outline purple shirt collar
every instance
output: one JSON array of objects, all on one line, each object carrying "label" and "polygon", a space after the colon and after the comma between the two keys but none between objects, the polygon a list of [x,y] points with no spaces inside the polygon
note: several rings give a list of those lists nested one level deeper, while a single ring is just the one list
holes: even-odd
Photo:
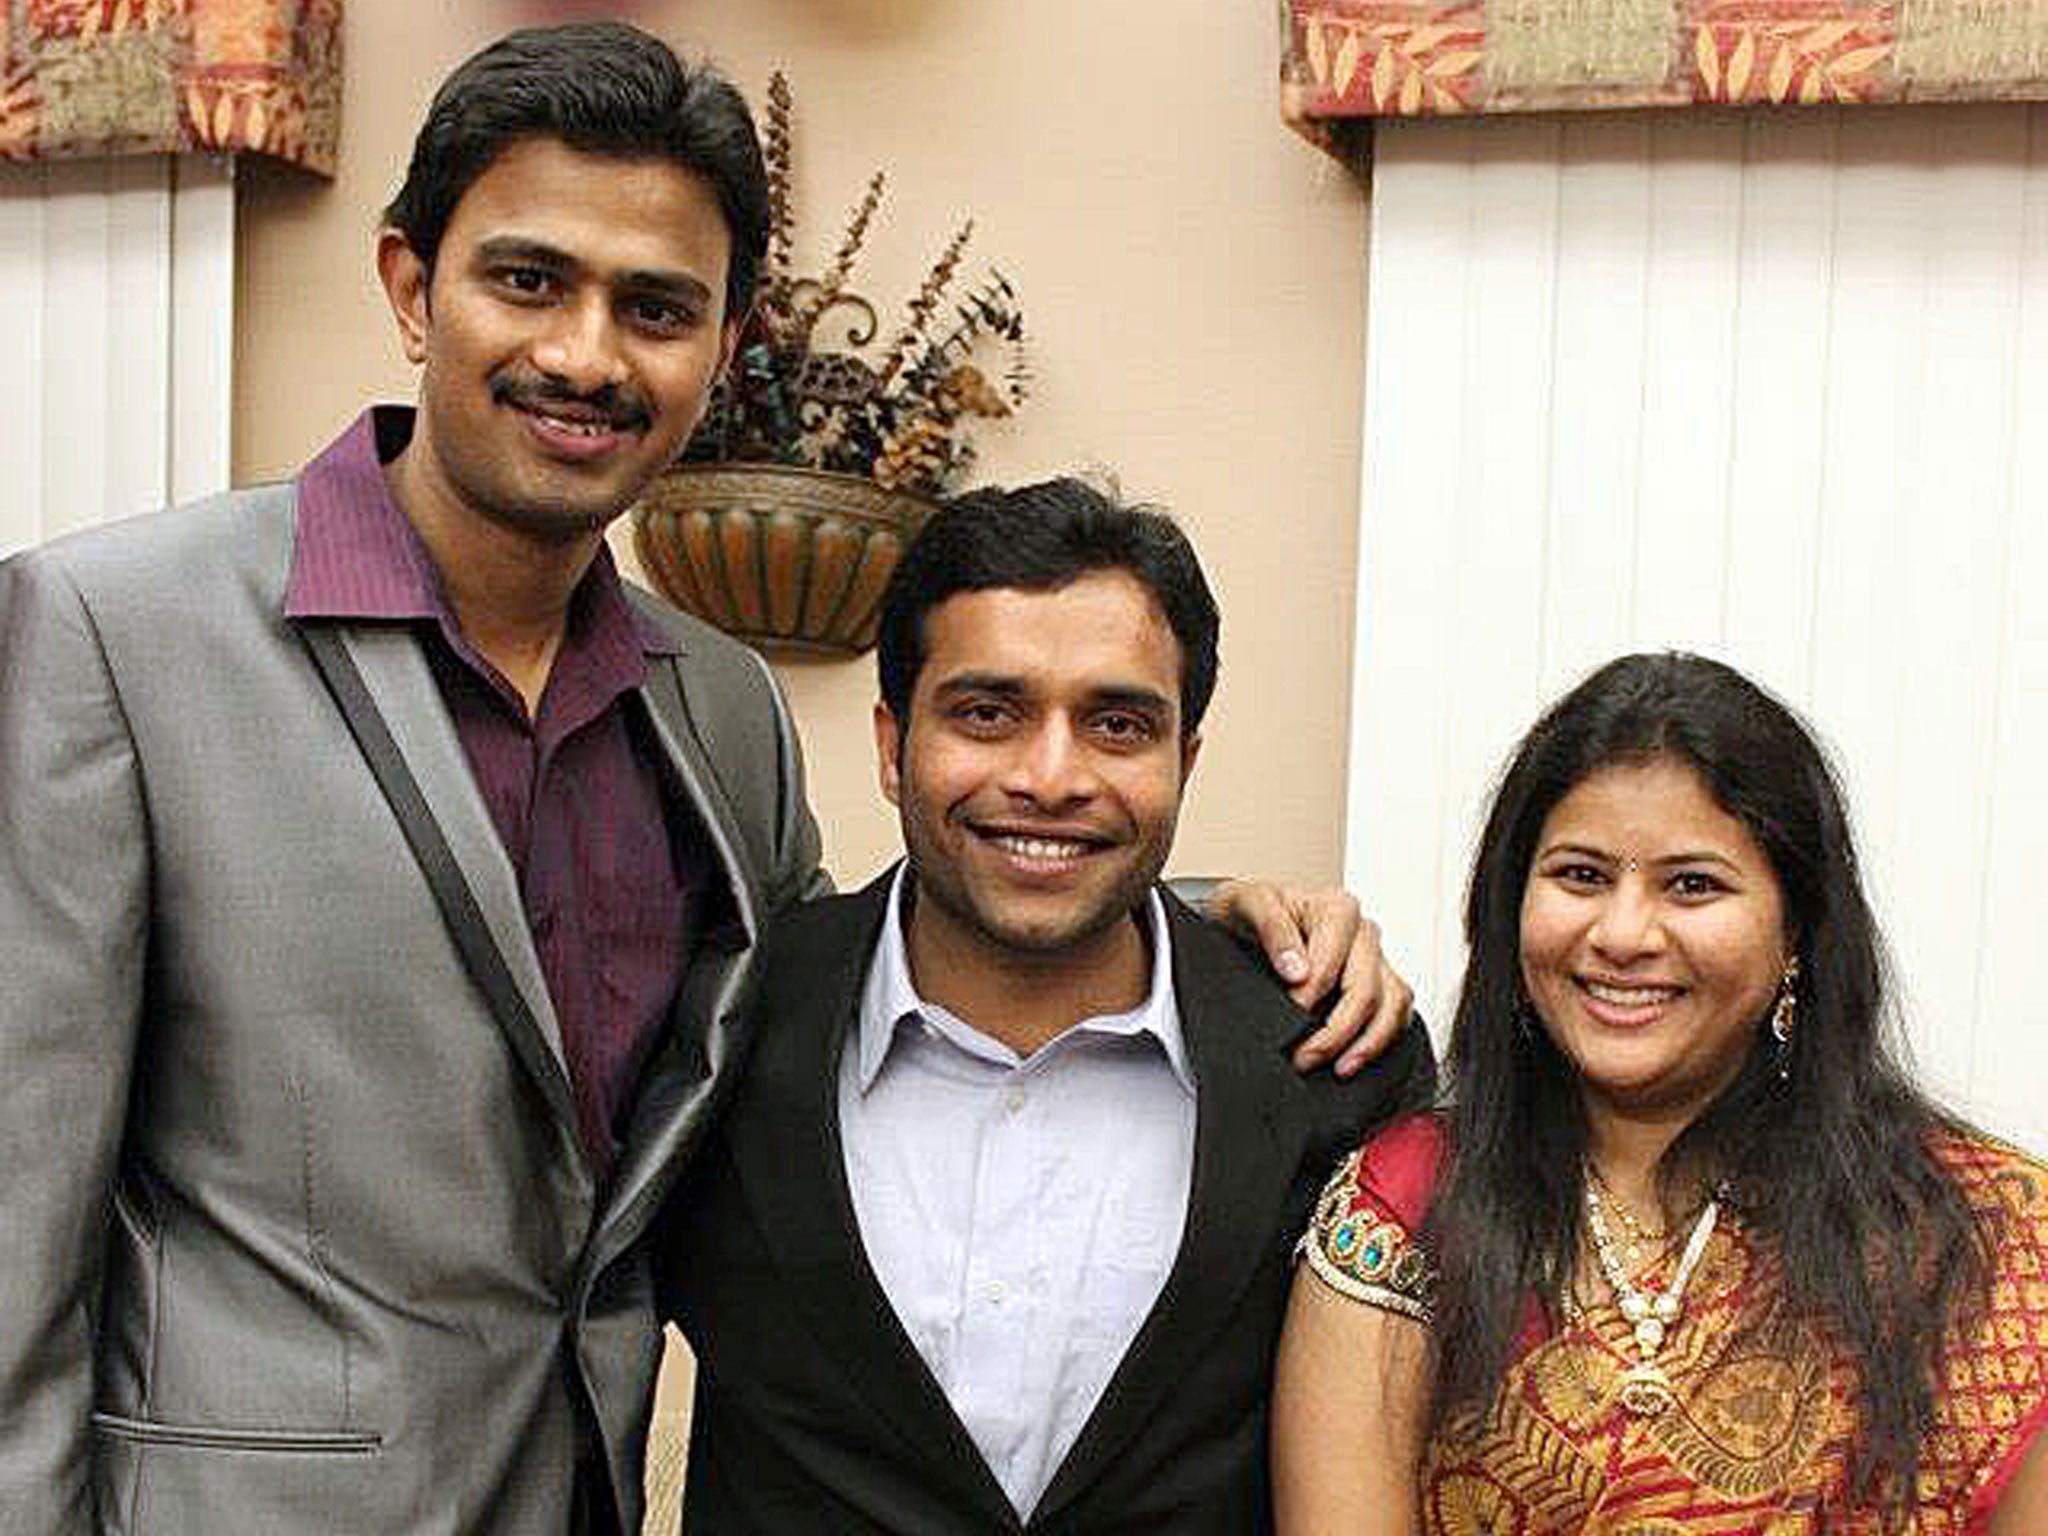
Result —
[{"label": "purple shirt collar", "polygon": [[[282,610],[288,619],[435,620],[458,650],[467,652],[428,550],[393,498],[382,469],[410,442],[413,409],[386,405],[365,410],[345,432],[303,469],[298,479],[294,551]],[[640,615],[627,598],[609,548],[602,543],[572,602],[580,644],[602,666],[644,676],[644,656],[677,654],[683,648],[665,629]]]}]

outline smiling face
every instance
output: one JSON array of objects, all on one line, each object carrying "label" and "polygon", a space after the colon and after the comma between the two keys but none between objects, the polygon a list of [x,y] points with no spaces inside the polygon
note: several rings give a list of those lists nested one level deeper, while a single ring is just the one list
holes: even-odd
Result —
[{"label": "smiling face", "polygon": [[930,610],[924,618],[925,648],[905,731],[884,703],[876,708],[875,725],[883,791],[897,805],[920,899],[913,917],[912,949],[1008,961],[1055,959],[1072,967],[1104,962],[1166,860],[1197,743],[1179,729],[1180,646],[1156,602],[1128,573],[1092,572],[1050,592],[1001,588],[957,593]]},{"label": "smiling face", "polygon": [[730,235],[706,180],[674,163],[583,154],[551,138],[516,141],[469,186],[448,224],[431,274],[396,230],[380,236],[378,263],[409,359],[423,366],[418,422],[399,471],[405,501],[414,517],[479,517],[546,539],[591,535],[619,513],[678,452],[704,410],[710,386],[730,354],[736,327],[723,312]]},{"label": "smiling face", "polygon": [[1576,1070],[1591,1114],[1610,1109],[1682,1123],[1693,1118],[1736,1078],[1772,1001],[1790,952],[1779,882],[1748,830],[1714,801],[1697,772],[1682,761],[1664,757],[1598,769],[1559,801],[1545,820],[1525,886],[1519,922],[1522,981],[1549,1038]]}]

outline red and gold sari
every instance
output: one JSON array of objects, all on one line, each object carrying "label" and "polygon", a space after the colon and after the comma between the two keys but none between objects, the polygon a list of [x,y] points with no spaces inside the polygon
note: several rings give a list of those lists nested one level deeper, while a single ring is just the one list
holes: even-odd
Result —
[{"label": "red and gold sari", "polygon": [[[1621,1380],[1633,1361],[1630,1327],[1610,1300],[1557,1329],[1531,1304],[1501,1396],[1483,1426],[1429,1447],[1422,1476],[1423,1530],[1448,1536],[1542,1536],[1573,1531],[1605,1536],[1783,1536],[1880,1530],[1874,1511],[1847,1511],[1847,1470],[1855,1436],[1853,1369],[1838,1348],[1806,1326],[1770,1323],[1781,1278],[1775,1254],[1731,1220],[1718,1225],[1685,1293],[1684,1314],[1658,1354],[1676,1398],[1661,1414],[1638,1416],[1620,1403]],[[1975,1206],[1999,1213],[1995,1276],[1988,1314],[1951,1336],[1934,1427],[1924,1445],[1912,1529],[1927,1536],[1980,1532],[2033,1439],[2048,1427],[2048,1168],[1987,1139],[1945,1137],[1935,1151]],[[1425,1210],[1443,1145],[1438,1121],[1417,1117],[1391,1127],[1341,1164],[1322,1197],[1302,1254],[1324,1282],[1362,1302],[1428,1320],[1429,1264],[1410,1239]]]}]

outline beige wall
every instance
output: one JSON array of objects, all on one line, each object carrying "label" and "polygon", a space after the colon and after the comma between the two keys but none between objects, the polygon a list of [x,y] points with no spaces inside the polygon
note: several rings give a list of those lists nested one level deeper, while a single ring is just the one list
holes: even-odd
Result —
[{"label": "beige wall", "polygon": [[[1275,10],[1262,0],[1196,5],[1160,0],[689,0],[609,10],[711,54],[757,99],[772,67],[787,71],[797,96],[799,260],[826,254],[870,170],[886,167],[892,187],[856,281],[891,320],[959,219],[978,221],[968,272],[992,260],[1018,285],[1032,332],[1036,395],[1020,418],[979,434],[984,478],[1029,478],[1079,465],[1114,469],[1128,492],[1171,506],[1199,545],[1225,611],[1223,680],[1175,866],[1334,879],[1340,866],[1363,339],[1364,197],[1354,180],[1285,131],[1277,116]],[[370,240],[378,208],[394,189],[426,98],[447,68],[506,26],[601,10],[472,0],[349,0],[343,171],[331,186],[260,166],[244,171],[239,250],[234,462],[238,482],[287,474],[373,397],[405,398],[412,384],[371,277]],[[802,724],[829,861],[842,881],[863,878],[894,850],[894,822],[874,789],[868,722],[874,675],[869,660],[782,668]]]}]

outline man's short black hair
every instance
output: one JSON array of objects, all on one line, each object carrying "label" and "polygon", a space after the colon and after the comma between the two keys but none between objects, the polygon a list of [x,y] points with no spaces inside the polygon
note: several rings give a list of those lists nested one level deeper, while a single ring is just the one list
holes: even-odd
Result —
[{"label": "man's short black hair", "polygon": [[957,593],[989,589],[1056,590],[1091,572],[1120,570],[1135,579],[1156,602],[1178,642],[1181,656],[1181,730],[1184,738],[1195,734],[1215,688],[1220,616],[1193,548],[1180,528],[1160,510],[1123,504],[1109,491],[1076,478],[1060,478],[1012,489],[986,488],[954,497],[929,519],[907,549],[885,593],[876,643],[880,691],[900,730],[908,728],[911,697],[925,660],[925,615]]},{"label": "man's short black hair", "polygon": [[474,181],[512,144],[527,139],[555,139],[576,151],[622,159],[667,161],[703,178],[715,195],[731,240],[725,306],[728,321],[742,317],[750,306],[767,236],[769,202],[766,172],[752,117],[740,93],[707,64],[686,65],[666,43],[637,28],[614,22],[585,22],[515,31],[460,64],[437,91],[414,145],[406,180],[383,215],[431,272],[454,208]]}]

